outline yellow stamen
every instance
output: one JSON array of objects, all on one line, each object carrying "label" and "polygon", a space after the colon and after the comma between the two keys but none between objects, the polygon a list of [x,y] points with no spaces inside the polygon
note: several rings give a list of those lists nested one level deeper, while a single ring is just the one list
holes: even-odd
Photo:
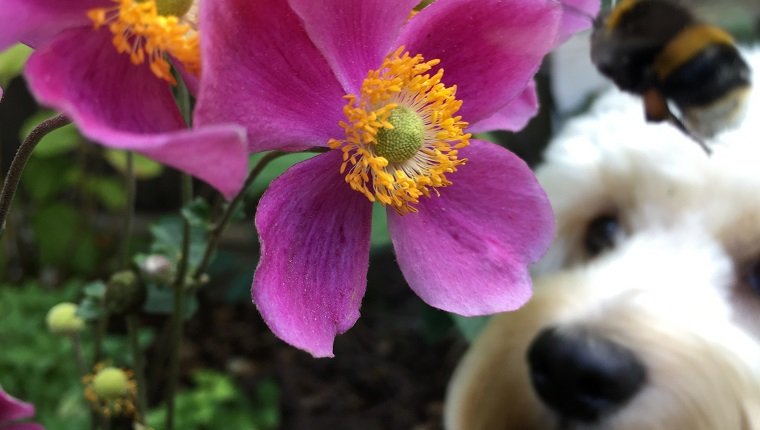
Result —
[{"label": "yellow stamen", "polygon": [[[446,87],[442,82],[443,68],[432,75],[428,73],[440,60],[425,61],[421,55],[412,56],[401,47],[386,58],[379,69],[370,71],[362,84],[360,96],[351,94],[344,96],[348,101],[343,110],[347,121],[339,123],[345,131],[345,140],[330,139],[329,146],[333,149],[340,149],[343,153],[343,162],[340,169],[351,188],[364,194],[370,201],[392,206],[400,215],[417,211],[413,205],[418,204],[421,196],[429,197],[432,192],[438,193],[436,188],[452,185],[445,174],[454,172],[467,161],[457,157],[458,149],[468,146],[471,135],[463,131],[468,124],[455,115],[463,103],[455,98],[456,86]],[[378,154],[378,134],[381,134],[383,146],[394,140],[384,138],[394,127],[391,115],[399,107],[405,114],[417,114],[423,125],[421,144],[414,154],[391,161]],[[381,152],[388,154],[392,152],[392,148],[383,148]]]},{"label": "yellow stamen", "polygon": [[[155,0],[110,0],[118,5],[113,7],[92,9],[87,14],[96,29],[106,25],[113,34],[113,43],[119,53],[128,53],[133,64],[138,65],[148,62],[151,70],[156,76],[173,84],[177,84],[171,72],[171,66],[166,56],[170,56],[182,63],[187,71],[197,75],[200,70],[200,45],[198,32],[191,23],[179,16],[160,14]],[[165,10],[184,10],[168,5]]]}]

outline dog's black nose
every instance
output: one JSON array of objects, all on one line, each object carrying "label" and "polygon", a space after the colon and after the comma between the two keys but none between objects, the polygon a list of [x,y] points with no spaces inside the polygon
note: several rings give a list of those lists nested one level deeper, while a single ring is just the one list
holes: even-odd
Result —
[{"label": "dog's black nose", "polygon": [[532,383],[536,392],[543,402],[567,419],[573,419],[585,422],[592,422],[626,403],[642,386],[646,378],[646,369],[631,350],[611,341],[585,332],[561,332],[554,328],[547,328],[540,332],[529,347],[528,354]]}]

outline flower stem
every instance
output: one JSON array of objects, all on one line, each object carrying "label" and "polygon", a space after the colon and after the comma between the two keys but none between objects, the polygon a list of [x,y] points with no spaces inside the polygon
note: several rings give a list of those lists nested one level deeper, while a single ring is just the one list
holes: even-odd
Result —
[{"label": "flower stem", "polygon": [[70,336],[75,356],[76,361],[79,368],[80,376],[85,376],[88,372],[88,367],[82,351],[81,343],[80,338],[78,334],[74,334]]},{"label": "flower stem", "polygon": [[241,190],[235,196],[221,216],[218,222],[216,222],[210,234],[210,237],[206,245],[201,262],[194,271],[192,278],[197,279],[202,275],[210,262],[212,254],[216,249],[218,242],[237,208],[242,201],[246,191],[268,164],[275,159],[287,153],[281,152],[270,152],[261,158],[254,168],[250,172]]},{"label": "flower stem", "polygon": [[23,172],[24,168],[34,149],[44,136],[57,129],[69,124],[70,121],[62,115],[57,115],[38,124],[21,144],[18,149],[12,161],[0,192],[0,236],[5,228],[5,222],[9,209]]},{"label": "flower stem", "polygon": [[138,333],[139,335],[139,322],[136,314],[129,314],[126,318],[128,334],[133,356],[133,365],[137,386],[137,401],[138,415],[142,421],[147,413],[147,390],[142,351],[140,347]]},{"label": "flower stem", "polygon": [[[175,396],[179,378],[179,350],[181,345],[184,317],[184,304],[186,289],[186,281],[189,262],[191,231],[188,219],[183,219],[183,226],[182,249],[178,265],[177,274],[174,284],[174,309],[171,317],[172,331],[170,342],[169,375],[166,392],[166,404],[167,412],[165,426],[165,430],[174,430]],[[182,174],[182,187],[183,203],[188,204],[192,199],[192,178],[186,174]]]},{"label": "flower stem", "polygon": [[129,264],[129,253],[134,216],[135,206],[136,187],[134,169],[134,157],[132,151],[126,151],[126,158],[125,181],[126,195],[127,199],[125,208],[121,258],[119,266],[125,269]]}]

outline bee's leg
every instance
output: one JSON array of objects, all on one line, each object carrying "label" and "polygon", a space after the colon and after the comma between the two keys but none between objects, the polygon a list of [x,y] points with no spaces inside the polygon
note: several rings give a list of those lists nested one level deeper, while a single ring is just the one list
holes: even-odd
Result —
[{"label": "bee's leg", "polygon": [[693,134],[675,114],[674,115],[669,107],[666,99],[659,90],[652,88],[642,94],[646,120],[649,122],[661,122],[666,121],[671,123],[683,133],[688,136],[693,140],[710,156],[711,150],[700,138]]},{"label": "bee's leg", "polygon": [[689,131],[680,119],[671,113],[671,118],[670,116],[669,121],[682,132],[688,136],[700,146],[705,152],[709,156],[712,152],[711,150],[703,140]]}]

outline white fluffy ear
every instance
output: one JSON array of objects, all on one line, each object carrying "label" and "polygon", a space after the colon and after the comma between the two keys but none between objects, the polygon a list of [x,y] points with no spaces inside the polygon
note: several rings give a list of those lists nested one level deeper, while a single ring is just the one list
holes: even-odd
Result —
[{"label": "white fluffy ear", "polygon": [[760,430],[760,401],[751,400],[743,402],[742,407],[742,430]]}]

